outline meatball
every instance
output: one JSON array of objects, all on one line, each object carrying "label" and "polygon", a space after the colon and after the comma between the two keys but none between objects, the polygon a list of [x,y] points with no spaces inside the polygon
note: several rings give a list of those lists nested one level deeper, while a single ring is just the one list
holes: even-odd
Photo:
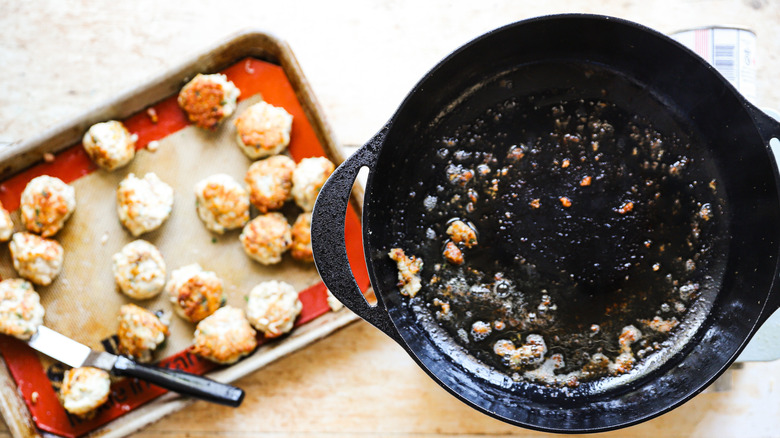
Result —
[{"label": "meatball", "polygon": [[237,133],[237,141],[244,153],[251,159],[257,159],[277,154],[283,151],[289,144],[293,117],[284,108],[276,107],[265,102],[259,102],[245,109],[235,122]]},{"label": "meatball", "polygon": [[198,324],[194,336],[192,351],[196,354],[212,361],[222,364],[232,364],[253,351],[257,345],[256,333],[248,322],[243,310],[229,306],[225,306]]},{"label": "meatball", "polygon": [[9,245],[14,268],[20,276],[36,284],[45,286],[50,284],[61,271],[64,255],[64,251],[61,245],[54,240],[45,238],[26,232],[19,232],[14,234]]},{"label": "meatball", "polygon": [[311,241],[311,213],[306,212],[299,215],[292,227],[292,245],[290,250],[292,257],[298,260],[308,262],[313,262],[313,257]]},{"label": "meatball", "polygon": [[335,312],[341,310],[344,306],[331,292],[330,290],[327,290],[327,302],[331,310]]},{"label": "meatball", "polygon": [[113,255],[113,272],[116,283],[121,291],[132,299],[147,299],[158,295],[162,290],[165,284],[166,268],[162,255],[154,245],[144,240],[137,240],[127,244],[117,253]]},{"label": "meatball", "polygon": [[249,195],[246,189],[232,177],[226,174],[215,174],[200,181],[195,185],[196,203],[198,215],[208,229],[219,234],[223,234],[225,230],[239,228],[243,226],[249,219]]},{"label": "meatball", "polygon": [[162,181],[153,173],[148,173],[141,179],[131,173],[121,181],[117,190],[117,210],[120,222],[136,237],[142,234],[159,228],[171,213],[174,199],[173,190],[170,186]]},{"label": "meatball", "polygon": [[44,175],[32,179],[27,185],[21,195],[21,215],[22,223],[28,231],[47,237],[55,235],[64,225],[65,221],[70,217],[76,207],[75,190],[58,178]]},{"label": "meatball", "polygon": [[29,282],[21,279],[7,279],[0,282],[0,333],[13,336],[23,340],[29,339],[43,322],[45,310],[40,303],[40,298]]},{"label": "meatball", "polygon": [[85,134],[82,143],[85,150],[91,159],[99,166],[106,170],[111,171],[126,165],[134,158],[137,135],[131,135],[127,129],[121,122],[113,120],[93,125]]},{"label": "meatball", "polygon": [[129,356],[141,362],[151,362],[153,351],[164,342],[169,333],[167,322],[164,322],[153,313],[134,304],[127,304],[120,307],[118,334],[118,353]]},{"label": "meatball", "polygon": [[8,241],[13,233],[14,227],[10,214],[3,206],[0,202],[0,241]]},{"label": "meatball", "polygon": [[110,393],[110,378],[108,372],[92,367],[81,367],[72,369],[65,371],[60,392],[60,396],[64,409],[72,414],[83,417],[88,416],[96,409],[107,401]]},{"label": "meatball", "polygon": [[166,289],[175,310],[179,316],[192,322],[198,322],[212,314],[226,302],[222,281],[214,272],[204,270],[197,264],[191,264],[173,271],[167,284]]},{"label": "meatball", "polygon": [[258,216],[247,224],[239,237],[246,253],[253,259],[264,265],[268,265],[279,263],[282,259],[283,253],[289,249],[292,243],[291,227],[284,216],[280,213],[275,212]]},{"label": "meatball", "polygon": [[236,108],[237,98],[241,95],[237,87],[222,74],[215,74],[205,75],[199,74],[183,87],[178,96],[178,104],[187,114],[189,120],[197,126],[205,129],[214,130],[221,121],[233,114]]},{"label": "meatball", "polygon": [[302,310],[302,304],[294,287],[287,283],[273,280],[261,283],[253,288],[248,296],[247,309],[247,316],[253,327],[264,334],[266,338],[274,338],[290,331],[293,327],[295,320]]},{"label": "meatball", "polygon": [[292,195],[296,203],[305,211],[312,211],[317,197],[321,188],[335,169],[334,164],[326,158],[322,157],[314,157],[304,159],[297,165],[292,177],[293,182]]},{"label": "meatball", "polygon": [[279,209],[291,197],[292,177],[295,166],[294,161],[285,155],[277,155],[256,162],[251,165],[246,173],[245,180],[249,187],[250,193],[250,200],[261,213]]}]

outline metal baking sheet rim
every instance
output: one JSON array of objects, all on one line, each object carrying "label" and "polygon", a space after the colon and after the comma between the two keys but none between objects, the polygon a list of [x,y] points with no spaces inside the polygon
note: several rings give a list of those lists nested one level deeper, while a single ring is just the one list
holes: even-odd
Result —
[{"label": "metal baking sheet rim", "polygon": [[[327,155],[337,164],[346,159],[331,128],[323,117],[323,111],[288,44],[274,34],[258,29],[245,29],[230,36],[143,84],[120,93],[117,97],[97,106],[74,118],[28,140],[0,149],[0,179],[4,179],[40,161],[47,152],[57,152],[79,142],[87,129],[95,123],[111,119],[124,119],[167,97],[177,93],[186,79],[202,72],[220,70],[246,57],[253,57],[279,64],[288,78],[301,105]],[[225,382],[232,382],[308,345],[359,319],[355,314],[345,308],[339,311],[326,314],[297,329],[294,335],[261,355],[255,354],[234,365],[206,374],[214,379]],[[123,437],[191,404],[194,400],[171,393],[162,396],[86,435],[90,437]],[[13,437],[19,438],[56,436],[37,429],[28,409],[4,361],[0,360],[0,411]],[[352,193],[352,204],[359,214],[362,209],[363,189],[356,184]]]}]

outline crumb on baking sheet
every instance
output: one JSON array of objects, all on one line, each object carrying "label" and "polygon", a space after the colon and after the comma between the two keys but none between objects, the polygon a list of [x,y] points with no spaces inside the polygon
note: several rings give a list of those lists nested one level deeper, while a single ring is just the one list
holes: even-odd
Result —
[{"label": "crumb on baking sheet", "polygon": [[146,113],[149,118],[151,122],[156,124],[159,120],[157,113],[154,107],[151,107],[147,108]]}]

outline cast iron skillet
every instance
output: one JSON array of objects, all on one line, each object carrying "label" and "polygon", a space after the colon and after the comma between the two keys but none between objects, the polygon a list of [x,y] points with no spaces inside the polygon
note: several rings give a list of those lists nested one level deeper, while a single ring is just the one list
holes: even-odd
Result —
[{"label": "cast iron skillet", "polygon": [[[689,400],[717,378],[734,360],[759,327],[780,305],[780,293],[777,289],[780,207],[778,196],[778,171],[767,142],[780,135],[780,125],[745,100],[729,83],[699,57],[665,36],[635,23],[608,17],[585,15],[561,15],[531,19],[506,26],[474,40],[444,59],[417,84],[391,119],[378,134],[340,166],[324,186],[314,208],[312,223],[313,251],[319,273],[330,290],[345,305],[399,343],[435,381],[464,402],[504,422],[539,430],[558,432],[596,432],[627,426],[655,417]],[[695,333],[674,354],[644,376],[604,390],[574,392],[525,384],[509,385],[486,374],[476,375],[467,363],[455,359],[421,326],[398,292],[395,266],[386,256],[403,227],[390,220],[405,213],[398,205],[396,193],[416,190],[401,175],[429,169],[422,158],[431,130],[455,111],[463,120],[483,114],[485,108],[508,96],[496,94],[490,84],[500,77],[509,77],[522,86],[503,93],[538,91],[563,85],[590,98],[594,92],[583,72],[591,68],[612,72],[610,100],[628,110],[638,110],[652,120],[670,117],[700,136],[709,151],[710,165],[718,177],[718,189],[725,199],[725,249],[719,257],[718,287],[712,297],[712,304]],[[378,303],[372,307],[364,300],[350,270],[344,243],[344,218],[353,181],[362,166],[369,169],[363,219],[364,254]],[[559,69],[557,65],[582,66]],[[521,70],[523,77],[511,76]]]}]

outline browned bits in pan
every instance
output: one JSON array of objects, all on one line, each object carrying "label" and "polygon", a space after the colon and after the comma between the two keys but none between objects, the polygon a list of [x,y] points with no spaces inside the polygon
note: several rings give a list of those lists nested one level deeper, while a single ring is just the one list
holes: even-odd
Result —
[{"label": "browned bits in pan", "polygon": [[652,320],[639,320],[644,324],[645,324],[651,329],[657,332],[662,333],[669,333],[673,328],[677,326],[679,322],[675,316],[669,319],[664,319],[661,317],[656,315]]},{"label": "browned bits in pan", "polygon": [[570,199],[569,198],[564,196],[565,197],[560,197],[559,200],[560,201],[562,206],[566,208],[567,208],[571,207],[572,203]]},{"label": "browned bits in pan", "polygon": [[625,214],[632,211],[634,207],[634,206],[633,202],[629,201],[625,202],[615,210],[621,214]]},{"label": "browned bits in pan", "polygon": [[458,243],[470,248],[477,244],[477,240],[476,231],[471,226],[460,220],[454,220],[449,226],[446,232],[456,244]]},{"label": "browned bits in pan", "polygon": [[584,187],[592,185],[591,184],[592,178],[589,176],[584,176],[580,182],[580,186]]},{"label": "browned bits in pan", "polygon": [[400,289],[402,295],[410,297],[414,297],[421,288],[420,272],[423,266],[423,260],[414,256],[407,256],[403,250],[399,248],[394,248],[388,253],[389,257],[397,263],[398,275],[398,281],[397,285]]},{"label": "browned bits in pan", "polygon": [[699,212],[699,217],[704,220],[707,221],[711,220],[712,214],[712,209],[710,204],[708,203],[704,203],[706,204],[703,204]]},{"label": "browned bits in pan", "polygon": [[511,146],[508,153],[508,157],[510,161],[518,161],[524,157],[525,153],[524,149],[522,147],[516,146]]},{"label": "browned bits in pan", "polygon": [[450,241],[445,245],[445,248],[443,254],[447,261],[455,265],[461,265],[464,261],[463,254],[454,242]]},{"label": "browned bits in pan", "polygon": [[564,168],[568,168],[570,165],[570,160],[567,158],[562,161],[561,167]]},{"label": "browned bits in pan", "polygon": [[537,209],[540,207],[540,199],[536,198],[529,203],[529,204],[532,208]]},{"label": "browned bits in pan", "polygon": [[580,142],[580,138],[578,136],[570,134],[565,134],[563,138],[563,141],[566,143],[578,143]]},{"label": "browned bits in pan", "polygon": [[447,169],[447,175],[450,182],[457,185],[462,187],[469,183],[470,180],[474,177],[474,173],[471,169],[465,168],[461,165],[450,165]]},{"label": "browned bits in pan", "polygon": [[439,298],[434,298],[432,302],[433,306],[437,306],[441,309],[436,311],[436,317],[439,319],[447,318],[451,316],[450,309],[450,305],[448,302],[440,300]]}]

